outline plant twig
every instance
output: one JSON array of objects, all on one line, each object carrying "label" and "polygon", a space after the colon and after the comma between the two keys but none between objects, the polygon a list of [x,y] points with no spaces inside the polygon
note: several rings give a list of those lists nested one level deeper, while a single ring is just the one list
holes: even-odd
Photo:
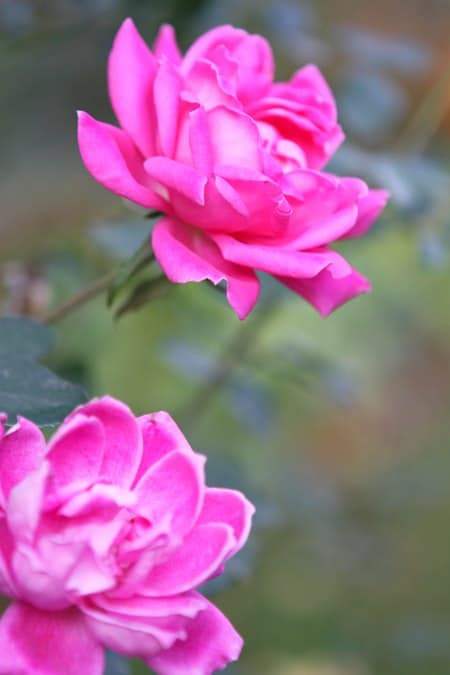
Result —
[{"label": "plant twig", "polygon": [[68,300],[60,305],[56,308],[43,315],[40,319],[41,322],[47,324],[53,323],[65,317],[81,306],[107,290],[117,275],[117,270],[115,269],[87,285],[79,291]]}]

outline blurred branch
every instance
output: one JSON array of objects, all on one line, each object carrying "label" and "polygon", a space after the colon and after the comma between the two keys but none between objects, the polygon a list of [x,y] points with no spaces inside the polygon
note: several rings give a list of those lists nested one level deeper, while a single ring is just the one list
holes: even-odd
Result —
[{"label": "blurred branch", "polygon": [[450,84],[450,58],[446,63],[442,71],[426,93],[403,131],[399,136],[396,142],[396,150],[420,154],[424,151],[432,138],[441,124],[447,112],[450,102],[449,94]]},{"label": "blurred branch", "polygon": [[68,300],[53,310],[43,315],[40,319],[41,322],[46,324],[53,323],[65,317],[86,303],[107,290],[117,275],[117,269],[100,278],[87,285]]},{"label": "blurred branch", "polygon": [[104,292],[109,291],[108,300],[108,306],[113,301],[121,287],[132,277],[139,272],[147,265],[155,260],[154,253],[146,242],[128,262],[89,284],[78,292],[71,298],[55,309],[44,315],[40,320],[44,323],[53,323],[65,317],[83,305]]}]

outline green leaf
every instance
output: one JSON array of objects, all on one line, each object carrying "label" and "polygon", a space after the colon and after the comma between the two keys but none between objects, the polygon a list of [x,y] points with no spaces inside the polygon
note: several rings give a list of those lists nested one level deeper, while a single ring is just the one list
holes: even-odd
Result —
[{"label": "green leaf", "polygon": [[118,308],[115,313],[115,317],[119,318],[126,313],[138,309],[144,305],[166,296],[172,285],[165,275],[145,280],[139,283],[131,292],[124,302]]},{"label": "green leaf", "polygon": [[17,414],[29,418],[41,427],[58,425],[72,409],[87,399],[81,387],[65,381],[53,373],[49,369],[35,361],[37,357],[42,356],[50,350],[54,342],[54,332],[48,327],[22,317],[0,317],[0,411],[8,413],[8,424],[14,424]]},{"label": "green leaf", "polygon": [[11,354],[26,354],[30,357],[36,357],[44,355],[50,351],[54,343],[54,333],[50,328],[29,319],[25,319],[21,317],[8,316],[6,317],[0,317],[0,355]]}]

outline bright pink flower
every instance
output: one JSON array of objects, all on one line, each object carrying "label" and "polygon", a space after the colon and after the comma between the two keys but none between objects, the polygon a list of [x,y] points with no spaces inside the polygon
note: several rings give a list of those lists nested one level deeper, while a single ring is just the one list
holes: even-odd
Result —
[{"label": "bright pink flower", "polygon": [[109,93],[120,128],[96,121],[86,113],[79,113],[79,147],[86,167],[97,180],[112,191],[132,201],[165,214],[153,230],[153,248],[158,261],[170,280],[181,283],[208,279],[215,283],[226,280],[228,300],[240,318],[244,318],[256,304],[261,284],[254,271],[268,272],[314,305],[324,316],[348,299],[370,288],[367,281],[328,246],[332,241],[365,233],[381,211],[388,197],[384,191],[370,191],[363,181],[326,174],[320,171],[344,138],[337,121],[335,101],[319,70],[310,64],[298,71],[288,83],[273,83],[274,64],[270,47],[263,38],[229,26],[218,27],[199,38],[182,58],[171,26],[163,26],[151,52],[130,20],[126,20],[118,33],[109,59]]},{"label": "bright pink flower", "polygon": [[104,667],[103,647],[143,660],[158,673],[170,675],[201,675],[215,672],[239,656],[243,641],[225,617],[195,589],[209,578],[222,572],[224,563],[244,545],[249,532],[253,508],[240,492],[204,486],[204,457],[195,453],[169,415],[162,412],[135,418],[124,404],[107,396],[90,402],[71,413],[47,445],[39,428],[22,417],[10,431],[4,431],[5,416],[0,416],[0,592],[13,600],[0,621],[0,675],[101,675]]}]

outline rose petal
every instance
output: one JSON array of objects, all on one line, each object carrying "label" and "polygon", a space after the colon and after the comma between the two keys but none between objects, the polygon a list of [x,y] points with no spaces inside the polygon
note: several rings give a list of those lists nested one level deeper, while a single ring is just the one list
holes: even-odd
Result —
[{"label": "rose petal", "polygon": [[165,205],[164,201],[149,187],[149,180],[145,173],[143,165],[143,158],[125,132],[111,125],[99,122],[85,112],[79,111],[78,116],[78,140],[81,156],[87,169],[97,181],[111,191],[136,203],[145,207],[157,210],[163,209]]},{"label": "rose petal", "polygon": [[157,59],[161,59],[164,57],[174,64],[176,65],[180,65],[182,60],[182,56],[177,43],[174,28],[168,24],[163,24],[160,28],[153,46],[153,53]]},{"label": "rose petal", "polygon": [[208,602],[208,607],[187,624],[187,636],[185,640],[176,642],[172,647],[153,656],[147,660],[148,665],[158,673],[166,675],[208,675],[223,668],[229,663],[238,659],[243,645],[242,639],[225,616],[212,604]]},{"label": "rose petal", "polygon": [[207,488],[205,492],[204,504],[196,525],[201,525],[207,523],[223,523],[231,527],[235,538],[236,542],[230,553],[232,555],[242,548],[248,537],[251,527],[252,516],[255,511],[254,506],[247,500],[243,494],[237,491],[223,488]]},{"label": "rose petal", "polygon": [[60,612],[43,612],[21,603],[15,603],[6,610],[0,621],[0,675],[81,675],[102,675],[104,667],[104,657],[103,650],[89,630],[81,613],[76,609],[70,609]]},{"label": "rose petal", "polygon": [[259,294],[260,284],[258,279],[253,270],[228,262],[223,258],[214,242],[200,231],[183,224],[174,219],[163,218],[157,224],[153,231],[152,243],[154,251],[159,263],[170,280],[177,283],[185,283],[191,281],[201,281],[208,279],[216,284],[223,280],[227,280],[227,297],[230,304],[240,319],[245,318],[255,305]]},{"label": "rose petal", "polygon": [[121,127],[126,130],[136,145],[145,156],[153,153],[155,146],[153,137],[155,126],[152,111],[152,88],[157,66],[155,58],[137,30],[131,19],[126,19],[117,33],[109,58],[108,71],[109,92],[113,108]]},{"label": "rose petal", "polygon": [[31,472],[38,468],[46,452],[45,438],[39,428],[32,422],[24,418],[19,417],[16,425],[7,431],[0,440],[0,507],[5,504],[12,488],[19,483]]},{"label": "rose petal", "polygon": [[141,592],[146,596],[152,597],[176,595],[196,588],[214,575],[235,548],[236,544],[232,528],[225,524],[213,523],[206,523],[201,525],[197,525],[184,539],[181,545],[170,557],[166,562],[156,566],[152,569],[143,585]]},{"label": "rose petal", "polygon": [[189,455],[194,452],[180,429],[168,413],[162,411],[141,417],[137,419],[139,427],[141,431],[143,442],[143,456],[134,483],[136,484],[146,471],[159,460],[170,452],[174,451],[183,452]]},{"label": "rose petal", "polygon": [[204,482],[204,457],[193,453],[189,455],[175,450],[164,456],[145,473],[134,489],[137,499],[136,512],[145,517],[156,526],[161,522],[170,524],[170,533],[176,537],[180,537],[186,534],[193,526],[203,505]]},{"label": "rose petal", "polygon": [[78,414],[95,418],[102,424],[104,435],[104,454],[98,480],[106,480],[118,486],[127,488],[131,485],[134,479],[142,458],[142,439],[137,422],[129,408],[121,402],[108,396],[99,399],[95,399],[79,408],[66,419],[70,421]]},{"label": "rose petal", "polygon": [[293,291],[300,295],[314,307],[323,317],[327,316],[337,308],[359,294],[366,293],[371,290],[371,286],[367,279],[354,270],[346,276],[335,278],[329,269],[325,269],[312,279],[296,279],[278,276],[276,278]]},{"label": "rose petal", "polygon": [[77,412],[69,420],[62,424],[49,443],[47,457],[52,467],[54,479],[57,487],[68,486],[72,483],[80,481],[89,485],[97,479],[103,462],[105,446],[105,435],[103,427],[100,421],[94,417],[88,417]]}]

